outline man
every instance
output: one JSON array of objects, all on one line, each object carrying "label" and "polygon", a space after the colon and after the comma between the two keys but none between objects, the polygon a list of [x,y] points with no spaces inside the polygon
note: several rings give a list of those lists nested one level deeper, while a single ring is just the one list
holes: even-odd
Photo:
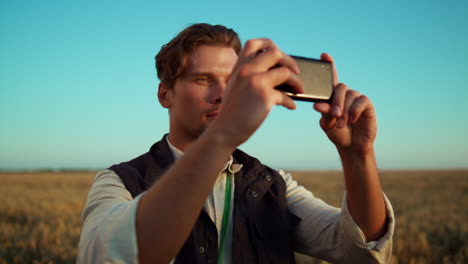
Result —
[{"label": "man", "polygon": [[[334,143],[342,160],[346,186],[346,192],[341,210],[329,206],[292,180],[291,175],[267,167],[254,158],[236,149],[255,132],[275,105],[281,105],[289,109],[295,109],[295,101],[273,87],[287,82],[298,94],[303,91],[298,68],[294,60],[279,50],[270,39],[248,40],[242,50],[237,33],[220,25],[196,24],[187,28],[162,48],[155,60],[159,79],[158,98],[161,105],[169,110],[170,123],[169,134],[151,147],[150,151],[130,161],[115,165],[97,174],[83,213],[84,220],[77,263],[103,262],[136,263],[294,263],[294,250],[337,263],[387,263],[390,259],[394,224],[393,212],[381,189],[373,149],[377,129],[375,112],[370,99],[338,82],[335,70],[334,95],[332,104],[316,103],[313,108],[322,114],[320,124],[330,140]],[[322,54],[321,59],[333,63],[333,59],[327,54]]]}]

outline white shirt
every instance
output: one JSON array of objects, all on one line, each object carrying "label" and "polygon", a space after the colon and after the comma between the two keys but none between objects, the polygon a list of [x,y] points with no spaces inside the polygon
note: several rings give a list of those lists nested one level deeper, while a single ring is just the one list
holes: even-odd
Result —
[{"label": "white shirt", "polygon": [[[286,184],[286,196],[290,212],[301,218],[295,236],[296,251],[329,261],[344,263],[389,263],[392,249],[392,239],[395,221],[392,207],[388,199],[384,196],[388,218],[387,232],[377,241],[367,242],[363,233],[354,221],[348,209],[346,195],[343,197],[341,210],[331,206],[316,197],[310,192],[293,180],[290,174],[280,170],[279,173],[283,178]],[[136,213],[138,203],[144,192],[133,199],[130,193],[125,187],[119,176],[110,170],[103,170],[97,174],[88,196],[83,214],[83,225],[80,239],[77,263],[138,263],[138,252],[135,223]],[[242,168],[242,164],[233,164],[232,156],[218,177],[214,186],[204,205],[204,209],[218,228],[218,236],[221,232],[221,224],[223,215],[226,177],[225,168],[235,175]],[[231,211],[225,242],[223,263],[232,263],[232,213],[234,205],[231,198]],[[176,159],[184,154],[169,143],[171,149]],[[231,197],[234,195],[234,184],[232,184]]]},{"label": "white shirt", "polygon": [[[218,248],[219,248],[221,240],[222,218],[223,220],[224,209],[225,191],[227,175],[226,170],[228,170],[233,176],[242,168],[242,164],[233,164],[233,157],[231,156],[229,161],[227,161],[215,183],[213,189],[204,204],[204,209],[215,224],[218,232]],[[225,241],[223,247],[223,259],[222,263],[231,264],[232,254],[232,226],[234,191],[234,177],[231,177],[231,203]],[[171,144],[167,136],[166,138],[167,142],[176,160],[183,156],[183,152]],[[172,264],[174,260],[170,262]]]}]

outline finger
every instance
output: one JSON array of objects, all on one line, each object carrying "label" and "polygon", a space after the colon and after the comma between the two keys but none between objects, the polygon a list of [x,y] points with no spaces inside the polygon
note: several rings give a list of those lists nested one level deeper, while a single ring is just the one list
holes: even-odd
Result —
[{"label": "finger", "polygon": [[262,50],[266,50],[271,49],[276,47],[272,40],[266,38],[263,38],[259,39],[251,39],[246,42],[243,48],[240,53],[239,58],[239,62],[244,63],[250,60],[256,56],[257,56],[258,52]]},{"label": "finger", "polygon": [[368,111],[369,116],[375,116],[375,110],[372,103],[368,97],[364,95],[360,95],[353,103],[350,108],[349,111],[349,120],[348,122],[352,124],[356,123],[357,121],[362,115],[365,111]]},{"label": "finger", "polygon": [[322,114],[322,118],[320,120],[320,125],[324,130],[326,129],[330,129],[334,127],[337,119],[331,115],[331,108],[332,108],[330,104],[322,102],[318,103],[315,103],[313,106],[314,109]]},{"label": "finger", "polygon": [[317,103],[314,103],[313,108],[318,112],[325,115],[329,115],[331,110],[331,105],[327,103],[321,102]]},{"label": "finger", "polygon": [[345,127],[348,122],[349,111],[352,105],[356,99],[357,98],[360,96],[359,92],[358,92],[354,90],[347,90],[346,95],[343,114],[341,118],[337,120],[337,126],[338,128],[342,128]]},{"label": "finger", "polygon": [[346,95],[346,91],[350,89],[344,84],[339,83],[334,89],[334,93],[331,104],[331,113],[333,116],[338,118],[342,116],[343,112],[345,99]]},{"label": "finger", "polygon": [[260,74],[259,76],[265,80],[268,87],[275,87],[282,84],[287,84],[292,88],[291,93],[304,93],[302,82],[298,75],[293,72],[287,67],[277,67],[279,68],[274,68],[266,72]]},{"label": "finger", "polygon": [[321,60],[329,62],[332,64],[333,72],[333,85],[335,86],[339,83],[338,80],[338,76],[337,71],[336,69],[334,60],[331,55],[330,55],[326,53],[322,53],[320,59],[321,57]]},{"label": "finger", "polygon": [[327,115],[322,115],[322,118],[320,120],[320,125],[323,130],[327,130],[332,129],[335,127],[337,120],[337,118]]},{"label": "finger", "polygon": [[279,91],[275,91],[276,95],[276,105],[281,105],[291,110],[292,110],[296,109],[296,105],[294,101],[294,100],[284,93]]},{"label": "finger", "polygon": [[270,49],[267,49],[259,53],[252,62],[254,64],[258,64],[258,67],[262,67],[265,71],[269,69],[276,66],[285,66],[297,74],[299,74],[300,70],[295,59],[288,55],[283,52],[276,46]]},{"label": "finger", "polygon": [[[254,55],[252,58],[250,55],[243,59],[244,62],[242,72],[241,74],[246,75],[257,72],[263,72],[275,67],[285,66],[297,74],[299,74],[299,68],[295,60],[290,56],[281,51],[273,42],[252,40],[252,41],[246,52]],[[261,50],[257,48],[262,47]]]}]

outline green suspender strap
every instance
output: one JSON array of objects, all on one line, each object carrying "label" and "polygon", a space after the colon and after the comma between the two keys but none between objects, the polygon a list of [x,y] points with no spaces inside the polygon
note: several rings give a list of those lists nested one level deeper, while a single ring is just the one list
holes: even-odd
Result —
[{"label": "green suspender strap", "polygon": [[222,264],[223,256],[223,251],[226,234],[228,227],[229,217],[231,205],[231,199],[232,179],[231,181],[232,176],[228,168],[227,172],[226,183],[225,191],[224,208],[222,221],[221,236],[221,240],[218,258],[218,264]]}]

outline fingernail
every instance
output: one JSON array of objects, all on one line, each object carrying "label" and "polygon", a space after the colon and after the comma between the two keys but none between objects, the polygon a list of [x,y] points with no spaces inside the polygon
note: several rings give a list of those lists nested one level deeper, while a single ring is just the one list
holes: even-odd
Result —
[{"label": "fingernail", "polygon": [[341,110],[337,105],[333,105],[332,108],[332,115],[336,116],[337,117],[341,115]]}]

